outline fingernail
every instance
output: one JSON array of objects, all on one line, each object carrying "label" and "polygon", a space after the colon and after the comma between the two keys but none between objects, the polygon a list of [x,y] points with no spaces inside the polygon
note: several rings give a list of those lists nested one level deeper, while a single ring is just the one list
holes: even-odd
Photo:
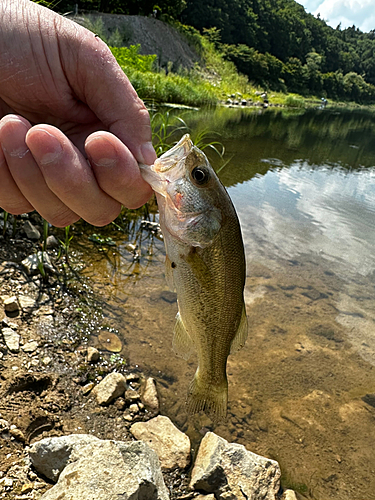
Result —
[{"label": "fingernail", "polygon": [[63,153],[63,149],[60,143],[55,136],[43,129],[38,129],[37,133],[38,135],[37,140],[34,140],[31,149],[33,156],[37,159],[38,163],[42,165],[46,165],[57,162],[62,157]]},{"label": "fingernail", "polygon": [[[116,164],[118,160],[118,156],[117,152],[115,148],[110,141],[109,141],[103,136],[97,135],[91,138],[86,141],[85,147],[89,146],[89,150],[87,152],[91,162],[98,166],[110,168]],[[103,148],[105,148],[105,156],[103,156]]]},{"label": "fingernail", "polygon": [[143,163],[149,165],[153,164],[156,159],[156,155],[152,142],[148,142],[141,145],[141,152],[143,159]]},{"label": "fingernail", "polygon": [[7,120],[1,128],[6,127],[2,134],[1,146],[4,152],[5,153],[12,157],[23,158],[29,151],[26,144],[25,139],[28,128],[22,121],[16,118]]}]

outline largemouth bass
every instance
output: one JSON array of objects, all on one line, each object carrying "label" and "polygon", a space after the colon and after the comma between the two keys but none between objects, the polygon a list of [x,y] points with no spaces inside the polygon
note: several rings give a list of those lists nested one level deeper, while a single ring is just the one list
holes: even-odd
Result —
[{"label": "largemouth bass", "polygon": [[216,420],[224,418],[227,411],[228,385],[226,373],[227,356],[244,346],[247,335],[247,321],[243,295],[246,274],[243,242],[239,223],[235,210],[228,194],[218,178],[203,152],[193,145],[189,135],[185,135],[179,143],[159,158],[150,166],[140,165],[143,177],[152,187],[156,193],[160,216],[160,224],[166,248],[166,277],[169,287],[177,292],[178,308],[174,330],[173,347],[177,354],[187,360],[195,348],[198,358],[198,368],[188,390],[187,404],[189,413],[196,413],[202,410]]}]

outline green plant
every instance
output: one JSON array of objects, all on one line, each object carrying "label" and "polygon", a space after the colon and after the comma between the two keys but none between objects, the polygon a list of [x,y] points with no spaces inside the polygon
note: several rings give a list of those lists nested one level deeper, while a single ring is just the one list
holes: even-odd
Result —
[{"label": "green plant", "polygon": [[126,70],[130,68],[143,72],[150,72],[153,70],[157,56],[155,55],[143,55],[139,54],[140,48],[140,44],[132,45],[128,47],[109,47],[112,53],[121,67]]},{"label": "green plant", "polygon": [[59,240],[61,247],[58,257],[58,260],[61,256],[61,250],[63,251],[66,259],[67,264],[69,264],[69,249],[72,238],[73,240],[73,235],[69,236],[70,229],[71,225],[69,225],[64,228],[65,236],[65,241]]},{"label": "green plant", "polygon": [[286,107],[304,108],[305,106],[305,100],[301,97],[297,95],[288,95],[285,100],[284,102]]},{"label": "green plant", "polygon": [[9,213],[5,211],[4,210],[3,229],[3,237],[5,236],[7,228],[7,224],[9,216]]},{"label": "green plant", "polygon": [[190,130],[183,119],[177,116],[171,114],[168,112],[158,112],[151,115],[151,123],[154,147],[158,157],[160,156],[169,149],[173,143],[173,136],[180,132],[186,133]]}]

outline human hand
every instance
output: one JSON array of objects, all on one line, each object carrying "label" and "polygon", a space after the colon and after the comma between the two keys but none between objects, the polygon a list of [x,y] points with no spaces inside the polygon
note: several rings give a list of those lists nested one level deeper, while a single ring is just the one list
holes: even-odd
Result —
[{"label": "human hand", "polygon": [[156,157],[151,141],[151,130],[148,112],[106,45],[92,33],[73,22],[29,0],[0,0],[0,119],[0,170],[0,207],[15,215],[36,209],[48,222],[60,227],[68,225],[82,218],[92,224],[100,226],[111,222],[119,213],[122,205],[135,209],[145,203],[152,193],[150,186],[141,177],[137,162],[152,164]]}]

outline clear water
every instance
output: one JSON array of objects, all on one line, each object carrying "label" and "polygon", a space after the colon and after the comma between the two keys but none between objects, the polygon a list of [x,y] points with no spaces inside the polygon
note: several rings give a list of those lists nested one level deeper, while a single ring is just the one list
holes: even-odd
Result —
[{"label": "clear water", "polygon": [[171,344],[176,304],[174,295],[169,293],[163,276],[164,250],[162,242],[139,229],[139,221],[134,222],[129,241],[139,243],[141,254],[140,263],[134,263],[126,247],[127,239],[119,237],[117,250],[105,257],[91,251],[86,271],[103,297],[108,325],[116,329],[124,343],[123,355],[156,379],[161,400],[161,411],[191,436],[195,448],[208,428],[229,440],[243,444],[250,450],[278,460],[283,472],[282,485],[294,489],[306,498],[352,500],[375,499],[375,227],[375,115],[361,111],[331,110],[284,113],[280,111],[252,112],[246,110],[220,109],[212,111],[185,111],[179,113],[192,128],[193,134],[208,128],[221,134],[219,140],[226,146],[226,159],[232,159],[225,167],[214,155],[210,156],[236,207],[241,222],[247,258],[246,303],[250,326],[248,340],[243,350],[229,358],[229,412],[227,423],[214,426],[206,416],[187,417],[184,406],[184,396],[196,367],[196,359],[186,362],[174,355]]}]

